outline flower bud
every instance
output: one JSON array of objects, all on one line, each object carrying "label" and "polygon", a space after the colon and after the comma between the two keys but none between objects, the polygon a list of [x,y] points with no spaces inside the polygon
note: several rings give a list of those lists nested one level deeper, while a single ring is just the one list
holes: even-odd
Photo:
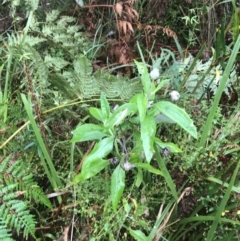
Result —
[{"label": "flower bud", "polygon": [[158,68],[153,68],[151,72],[150,73],[150,77],[153,81],[159,78],[160,74],[160,72]]},{"label": "flower bud", "polygon": [[179,92],[178,92],[174,90],[170,92],[169,95],[172,101],[176,101],[179,100],[180,96]]}]

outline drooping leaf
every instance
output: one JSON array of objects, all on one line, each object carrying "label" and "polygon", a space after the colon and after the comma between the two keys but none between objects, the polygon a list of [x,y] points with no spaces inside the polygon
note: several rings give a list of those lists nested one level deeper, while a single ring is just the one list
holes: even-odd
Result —
[{"label": "drooping leaf", "polygon": [[159,170],[151,166],[150,164],[146,163],[135,163],[135,166],[141,168],[157,175],[163,175],[163,173]]},{"label": "drooping leaf", "polygon": [[83,164],[83,167],[89,163],[87,162],[91,162],[91,160],[99,158],[103,158],[107,155],[112,151],[114,138],[112,135],[111,137],[107,137],[98,142],[93,149],[86,158]]},{"label": "drooping leaf", "polygon": [[159,101],[153,105],[153,109],[154,107],[156,111],[156,115],[162,113],[171,119],[179,125],[192,136],[195,138],[197,138],[197,133],[196,128],[193,123],[193,122],[189,116],[184,109],[181,108],[170,102],[166,101]]},{"label": "drooping leaf", "polygon": [[82,169],[81,173],[76,176],[73,181],[73,183],[76,183],[81,182],[94,176],[97,174],[107,166],[109,165],[109,161],[101,158],[96,158],[94,159],[88,160],[88,163],[82,167]]},{"label": "drooping leaf", "polygon": [[182,151],[176,144],[169,142],[162,142],[160,139],[156,138],[155,139],[155,143],[163,149],[164,148],[169,147],[172,154],[173,153],[181,153]]},{"label": "drooping leaf", "polygon": [[103,120],[102,111],[99,109],[95,107],[90,107],[89,110],[90,114],[96,119],[102,122],[103,122]]},{"label": "drooping leaf", "polygon": [[165,162],[161,157],[159,153],[159,148],[155,142],[154,146],[156,159],[163,176],[170,189],[172,194],[176,201],[178,199],[178,195],[177,193],[175,184],[166,166]]},{"label": "drooping leaf", "polygon": [[113,209],[116,213],[117,207],[117,206],[122,195],[123,191],[125,187],[125,171],[118,165],[115,169],[112,175],[111,180],[111,198]]},{"label": "drooping leaf", "polygon": [[133,230],[130,228],[128,228],[129,231],[131,235],[135,240],[140,241],[150,241],[150,240],[142,231],[138,230]]},{"label": "drooping leaf", "polygon": [[156,131],[156,124],[154,120],[151,116],[146,116],[144,120],[141,124],[141,137],[143,148],[145,154],[146,160],[149,163],[151,160],[153,155],[154,149],[154,147],[153,147]]},{"label": "drooping leaf", "polygon": [[107,128],[111,128],[118,125],[129,115],[135,113],[137,109],[135,104],[131,103],[126,103],[121,106],[112,114],[108,120],[105,125]]},{"label": "drooping leaf", "polygon": [[102,159],[111,152],[113,147],[113,143],[114,137],[110,136],[112,137],[107,137],[98,142],[93,149],[88,155],[85,159],[83,163],[81,173],[76,176],[73,181],[75,183],[86,180],[87,179],[94,176],[98,173],[109,164],[109,160],[104,160]]},{"label": "drooping leaf", "polygon": [[72,131],[73,136],[71,140],[71,142],[80,142],[92,140],[98,140],[102,139],[102,138],[107,135],[103,132],[103,127],[99,126],[101,125],[89,124],[84,124],[76,127],[76,129]]}]

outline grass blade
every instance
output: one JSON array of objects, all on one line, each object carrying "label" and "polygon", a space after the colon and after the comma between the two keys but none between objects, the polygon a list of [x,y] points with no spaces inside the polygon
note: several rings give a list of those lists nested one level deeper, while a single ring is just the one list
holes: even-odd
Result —
[{"label": "grass blade", "polygon": [[226,68],[224,72],[215,96],[214,101],[209,113],[205,126],[204,126],[200,141],[198,147],[202,147],[204,146],[207,139],[209,133],[211,129],[213,120],[218,107],[219,102],[223,92],[226,85],[231,71],[240,47],[240,35],[239,35],[235,45],[233,49],[229,60],[227,64]]},{"label": "grass blade", "polygon": [[42,138],[41,133],[36,123],[31,109],[30,104],[26,98],[27,97],[23,94],[21,94],[21,97],[24,104],[24,106],[28,116],[37,140],[41,149],[43,156],[42,158],[40,154],[40,156],[44,169],[52,186],[54,190],[61,187],[62,185],[54,166],[46,147]]},{"label": "grass blade", "polygon": [[[230,197],[233,186],[237,176],[240,164],[240,160],[237,165],[231,178],[230,182],[223,198],[218,209],[213,222],[209,231],[207,235],[207,239],[205,240],[209,241],[213,240],[215,231],[216,231],[218,224],[222,221],[226,219],[221,218],[222,213],[225,209],[226,204]],[[233,222],[232,219],[231,222]],[[238,224],[239,226],[240,224],[240,223]]]},{"label": "grass blade", "polygon": [[175,199],[176,200],[178,199],[178,195],[176,190],[175,185],[173,181],[169,172],[168,171],[163,159],[161,157],[159,153],[160,152],[156,144],[154,144],[155,153],[157,162],[158,162],[159,167],[163,174],[163,176],[165,179],[171,191],[173,196]]}]

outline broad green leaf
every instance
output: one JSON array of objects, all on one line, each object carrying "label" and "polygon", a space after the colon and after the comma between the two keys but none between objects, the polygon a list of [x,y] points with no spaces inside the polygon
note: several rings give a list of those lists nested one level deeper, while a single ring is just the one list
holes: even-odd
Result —
[{"label": "broad green leaf", "polygon": [[146,170],[152,173],[159,175],[163,175],[163,173],[159,170],[151,166],[150,164],[146,163],[135,163],[134,165],[139,168],[145,169]]},{"label": "broad green leaf", "polygon": [[133,230],[130,228],[128,228],[129,231],[131,235],[135,240],[140,241],[150,241],[150,240],[142,231],[138,230]]},{"label": "broad green leaf", "polygon": [[195,138],[197,138],[197,133],[196,128],[193,123],[193,122],[189,116],[184,109],[181,108],[170,102],[166,101],[159,101],[153,105],[153,107],[156,111],[155,113],[156,115],[160,113],[161,112],[165,115],[171,119],[179,125],[192,136]]},{"label": "broad green leaf", "polygon": [[144,93],[139,93],[141,94],[137,94],[137,105],[139,113],[140,121],[140,122],[144,122],[143,121],[146,115],[147,107],[147,99],[145,95],[142,94]]},{"label": "broad green leaf", "polygon": [[88,161],[88,163],[82,167],[82,169],[81,173],[76,176],[73,181],[73,183],[76,183],[81,182],[96,175],[97,174],[107,166],[109,165],[109,162],[110,161],[99,158],[95,158],[97,159],[93,159],[90,161]]},{"label": "broad green leaf", "polygon": [[102,122],[103,122],[103,118],[102,111],[99,109],[95,107],[90,107],[89,110],[90,114],[96,119]]},{"label": "broad green leaf", "polygon": [[173,143],[169,142],[162,142],[160,139],[156,138],[155,139],[155,143],[163,149],[163,148],[168,147],[169,147],[172,153],[181,153],[182,151],[178,146]]},{"label": "broad green leaf", "polygon": [[73,181],[74,183],[78,182],[83,181],[95,175],[108,165],[109,165],[109,161],[101,159],[103,158],[111,152],[113,147],[113,143],[114,137],[106,137],[97,143],[93,149],[85,159],[83,163],[81,173],[75,177]]},{"label": "broad green leaf", "polygon": [[113,209],[116,213],[117,207],[117,206],[124,190],[125,186],[125,171],[118,165],[115,169],[112,175],[111,180],[111,198]]},{"label": "broad green leaf", "polygon": [[157,124],[160,123],[168,123],[172,124],[176,123],[176,122],[168,117],[162,113],[158,114],[154,117],[155,121]]},{"label": "broad green leaf", "polygon": [[101,108],[103,120],[104,123],[109,117],[110,115],[110,107],[105,95],[102,93],[101,94],[101,98],[100,100],[101,104]]},{"label": "broad green leaf", "polygon": [[111,137],[107,137],[98,142],[93,149],[88,155],[85,160],[82,167],[83,168],[90,162],[95,159],[107,157],[105,156],[107,155],[111,152],[113,148],[113,144],[114,138],[112,135]]},{"label": "broad green leaf", "polygon": [[146,66],[144,63],[139,62],[135,60],[134,63],[135,61],[136,67],[137,65],[138,72],[141,77],[142,82],[144,91],[145,94],[148,95],[150,94],[151,82],[147,67]]},{"label": "broad green leaf", "polygon": [[73,136],[71,140],[71,142],[81,142],[85,141],[102,139],[102,138],[107,135],[103,132],[103,127],[99,126],[100,125],[90,124],[84,124],[76,127],[76,129],[72,131]]},{"label": "broad green leaf", "polygon": [[121,106],[112,114],[108,120],[105,125],[107,128],[111,128],[118,125],[129,115],[135,113],[137,109],[136,110],[136,105],[132,103],[126,103]]},{"label": "broad green leaf", "polygon": [[154,149],[154,147],[153,147],[156,131],[156,124],[154,120],[154,119],[149,116],[146,116],[144,120],[141,124],[141,137],[143,148],[147,162],[149,163],[151,160],[153,155]]}]

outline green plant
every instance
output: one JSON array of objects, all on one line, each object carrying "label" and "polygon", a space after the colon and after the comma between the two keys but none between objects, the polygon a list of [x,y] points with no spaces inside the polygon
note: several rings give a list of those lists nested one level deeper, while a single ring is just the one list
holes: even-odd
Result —
[{"label": "green plant", "polygon": [[[72,142],[97,141],[93,149],[84,160],[81,169],[81,173],[74,178],[73,183],[82,182],[94,176],[110,164],[116,162],[117,166],[113,172],[111,178],[111,199],[113,211],[116,211],[125,187],[125,180],[126,176],[125,172],[135,167],[137,170],[135,180],[137,186],[139,187],[143,181],[142,173],[147,172],[160,175],[164,177],[168,185],[175,200],[179,198],[173,181],[166,167],[164,160],[158,153],[163,149],[167,147],[173,152],[178,152],[182,151],[173,143],[165,143],[156,137],[157,124],[156,120],[159,115],[163,115],[170,119],[179,125],[194,138],[197,138],[197,133],[192,121],[184,110],[172,103],[167,101],[155,101],[156,92],[160,90],[168,81],[162,81],[157,86],[151,81],[145,64],[135,61],[143,86],[143,92],[135,95],[126,103],[119,106],[113,112],[106,97],[102,92],[100,100],[101,108],[90,107],[89,111],[96,121],[88,124],[80,124],[73,132]],[[159,167],[159,170],[150,164],[154,155],[156,159]],[[107,156],[111,153],[113,159],[109,161]]]},{"label": "green plant", "polygon": [[199,27],[200,23],[199,16],[200,14],[201,16],[200,9],[199,9],[193,8],[195,9],[189,9],[189,15],[185,15],[184,17],[180,18],[185,21],[185,25],[188,26],[189,26],[189,31],[188,36],[185,37],[187,41],[188,45],[188,49],[190,47],[194,47],[198,42],[199,41],[197,35],[197,34],[200,30]]},{"label": "green plant", "polygon": [[31,168],[23,159],[19,159],[16,155],[12,155],[3,159],[0,164],[0,175],[1,179],[0,190],[1,188],[0,197],[0,218],[1,222],[0,227],[1,230],[0,235],[0,240],[14,240],[9,237],[11,237],[10,230],[16,229],[18,235],[22,232],[23,237],[27,238],[30,235],[35,238],[35,230],[36,220],[33,214],[30,213],[31,207],[34,203],[43,205],[49,208],[53,207],[50,202],[42,190],[33,179],[33,175],[31,173]]}]

